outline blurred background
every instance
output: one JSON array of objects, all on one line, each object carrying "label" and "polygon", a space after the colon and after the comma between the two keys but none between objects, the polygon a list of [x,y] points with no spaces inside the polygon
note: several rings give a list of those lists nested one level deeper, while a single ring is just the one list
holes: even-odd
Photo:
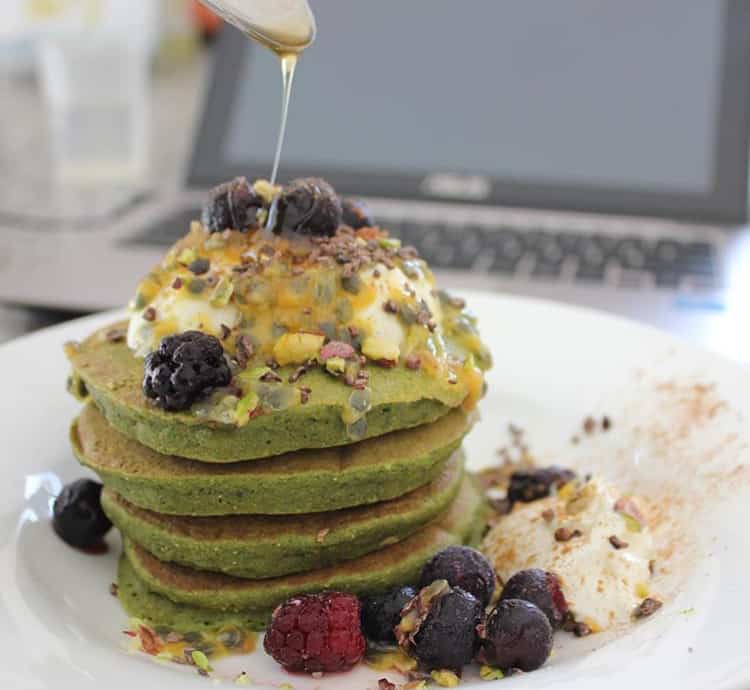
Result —
[{"label": "blurred background", "polygon": [[[309,0],[319,28],[316,42],[303,54],[295,83],[280,180],[313,173],[328,178],[340,193],[367,198],[378,221],[417,247],[451,288],[486,289],[595,307],[660,327],[740,361],[750,361],[750,234],[747,227],[750,112],[750,3],[740,0],[633,0],[629,2],[518,0],[381,0]],[[268,176],[279,122],[281,83],[278,60],[193,0],[5,0],[0,6],[0,342],[40,327],[95,310],[125,305],[137,281],[196,216],[208,188],[235,175]]]}]

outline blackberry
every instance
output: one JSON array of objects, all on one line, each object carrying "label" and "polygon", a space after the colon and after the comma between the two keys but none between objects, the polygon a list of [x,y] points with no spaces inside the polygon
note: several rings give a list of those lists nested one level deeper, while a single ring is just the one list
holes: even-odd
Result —
[{"label": "blackberry", "polygon": [[146,396],[155,400],[156,404],[166,411],[179,411],[188,409],[194,402],[204,397],[215,388],[228,385],[232,376],[220,341],[213,336],[197,331],[187,331],[183,333],[166,337],[161,340],[158,350],[150,353],[146,357],[144,363],[143,389]]},{"label": "blackberry", "polygon": [[269,211],[267,227],[275,233],[287,231],[303,234],[322,236],[333,236],[342,222],[342,208],[341,203],[333,188],[322,178],[309,177],[295,180],[285,187],[279,196],[275,198]]},{"label": "blackberry", "polygon": [[358,229],[364,227],[373,227],[375,223],[366,204],[360,200],[342,199],[341,203],[342,209],[342,223],[354,229]]},{"label": "blackberry", "polygon": [[482,663],[505,670],[515,668],[525,671],[532,671],[542,666],[551,653],[553,637],[552,628],[546,615],[534,604],[520,599],[502,599],[490,613],[485,623],[479,630],[479,646],[478,659]]},{"label": "blackberry", "polygon": [[401,620],[395,630],[397,641],[403,650],[418,661],[421,667],[427,670],[446,669],[460,673],[462,667],[471,661],[477,649],[477,628],[482,623],[483,605],[472,595],[457,587],[453,589],[446,580],[438,580],[420,591],[403,609]]},{"label": "blackberry", "polygon": [[553,628],[559,628],[564,621],[568,612],[568,606],[561,588],[559,578],[553,573],[537,568],[533,568],[516,572],[507,582],[502,590],[501,599],[520,599],[536,605],[547,617]]},{"label": "blackberry", "polygon": [[80,548],[87,548],[96,545],[111,527],[112,523],[102,510],[100,498],[103,485],[90,479],[80,479],[66,485],[55,500],[53,508],[53,527],[55,531],[64,541],[72,546]]},{"label": "blackberry", "polygon": [[396,643],[394,629],[401,619],[401,610],[416,594],[416,589],[406,586],[381,595],[372,596],[363,600],[361,621],[363,631],[368,640],[378,644],[387,645]]},{"label": "blackberry", "polygon": [[451,546],[434,555],[425,565],[422,570],[419,583],[419,587],[426,587],[434,581],[444,579],[453,587],[459,587],[464,591],[469,593],[479,600],[485,608],[490,602],[494,593],[496,580],[494,569],[487,559],[477,550],[467,546]]},{"label": "blackberry", "polygon": [[510,502],[529,502],[549,496],[553,487],[558,487],[576,478],[576,474],[571,470],[557,466],[550,466],[545,468],[534,469],[528,472],[522,471],[514,472],[511,477],[507,493],[507,497]]},{"label": "blackberry", "polygon": [[255,191],[252,186],[245,177],[237,177],[231,181],[220,184],[212,189],[203,207],[201,219],[202,225],[211,233],[232,229],[242,231],[246,231],[256,224],[257,211],[264,206],[264,201]]}]

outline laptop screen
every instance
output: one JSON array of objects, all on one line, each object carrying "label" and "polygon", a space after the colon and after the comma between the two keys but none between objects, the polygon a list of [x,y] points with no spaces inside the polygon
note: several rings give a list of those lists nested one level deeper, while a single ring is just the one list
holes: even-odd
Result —
[{"label": "laptop screen", "polygon": [[[747,181],[747,162],[750,13],[731,2],[703,2],[632,0],[626,4],[580,0],[552,3],[547,0],[475,0],[471,3],[443,0],[311,0],[319,28],[317,40],[303,55],[296,75],[280,174],[281,181],[302,174],[326,175],[340,191],[375,196],[458,199],[478,202],[722,219],[744,218]],[[232,85],[213,155],[224,169],[251,175],[269,175],[279,121],[281,85],[278,59],[235,34],[237,57],[213,78]],[[217,169],[215,180],[227,176]]]}]

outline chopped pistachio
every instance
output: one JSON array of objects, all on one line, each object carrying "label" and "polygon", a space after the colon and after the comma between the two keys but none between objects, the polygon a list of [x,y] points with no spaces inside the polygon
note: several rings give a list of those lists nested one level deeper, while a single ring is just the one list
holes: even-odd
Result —
[{"label": "chopped pistachio", "polygon": [[382,238],[378,240],[378,245],[383,249],[391,249],[398,250],[401,246],[401,241],[397,238]]},{"label": "chopped pistachio", "polygon": [[282,366],[290,364],[301,364],[316,357],[322,346],[325,340],[325,336],[320,334],[310,333],[284,333],[276,342],[273,349],[273,354],[276,361]]},{"label": "chopped pistachio", "polygon": [[453,671],[445,670],[435,670],[430,673],[432,678],[439,686],[452,688],[459,686],[459,678]]},{"label": "chopped pistachio", "polygon": [[205,240],[204,247],[208,250],[216,250],[224,248],[226,245],[226,240],[221,233],[212,233],[206,241]]},{"label": "chopped pistachio", "polygon": [[210,304],[215,307],[223,307],[227,305],[233,294],[234,286],[232,282],[227,277],[222,277],[214,288],[210,297]]},{"label": "chopped pistachio", "polygon": [[636,583],[635,590],[635,594],[640,598],[644,598],[648,596],[650,592],[649,593],[649,588],[647,584],[640,582]]},{"label": "chopped pistachio", "polygon": [[371,360],[389,360],[394,361],[398,360],[400,353],[398,344],[385,338],[376,336],[367,336],[362,343],[362,353]]},{"label": "chopped pistachio", "polygon": [[253,382],[259,380],[264,376],[273,370],[267,366],[262,366],[258,367],[255,367],[241,372],[236,376],[242,386],[245,387],[249,385]]},{"label": "chopped pistachio", "polygon": [[500,669],[492,667],[487,665],[483,665],[480,669],[479,674],[481,679],[488,681],[494,680],[498,680],[504,678],[504,674]]},{"label": "chopped pistachio", "polygon": [[340,357],[331,357],[325,361],[325,367],[328,372],[332,374],[339,375],[344,373],[346,368],[346,362],[344,358]]},{"label": "chopped pistachio", "polygon": [[203,652],[199,650],[193,650],[191,653],[192,660],[198,668],[204,671],[209,672],[213,670],[209,663],[207,656]]},{"label": "chopped pistachio", "polygon": [[246,425],[249,421],[250,417],[250,413],[256,409],[260,403],[260,397],[254,392],[250,392],[238,401],[235,408],[235,416],[237,425],[241,427]]},{"label": "chopped pistachio", "polygon": [[625,523],[628,532],[636,533],[641,532],[642,527],[640,522],[633,516],[623,512],[618,511],[620,515],[623,519]]},{"label": "chopped pistachio", "polygon": [[178,262],[186,265],[192,262],[197,258],[197,254],[193,249],[189,248],[184,248],[180,253],[177,258]]}]

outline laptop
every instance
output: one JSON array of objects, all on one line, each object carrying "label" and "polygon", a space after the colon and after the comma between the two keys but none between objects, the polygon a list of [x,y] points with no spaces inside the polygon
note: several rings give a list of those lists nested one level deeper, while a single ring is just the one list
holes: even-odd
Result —
[{"label": "laptop", "polygon": [[[750,359],[750,335],[744,325],[750,286],[750,236],[747,226],[750,107],[750,4],[742,0],[703,2],[633,0],[627,3],[529,0],[459,2],[444,0],[318,1],[312,2],[319,29],[317,40],[302,56],[295,83],[279,179],[319,174],[342,194],[366,199],[377,221],[417,248],[449,287],[497,290],[601,308],[670,329],[741,359]],[[266,177],[270,171],[279,119],[281,78],[277,59],[227,26],[218,43],[184,188],[140,205],[96,232],[32,233],[5,227],[0,238],[0,300],[85,311],[124,304],[137,281],[188,228],[210,187],[235,176]]]}]

